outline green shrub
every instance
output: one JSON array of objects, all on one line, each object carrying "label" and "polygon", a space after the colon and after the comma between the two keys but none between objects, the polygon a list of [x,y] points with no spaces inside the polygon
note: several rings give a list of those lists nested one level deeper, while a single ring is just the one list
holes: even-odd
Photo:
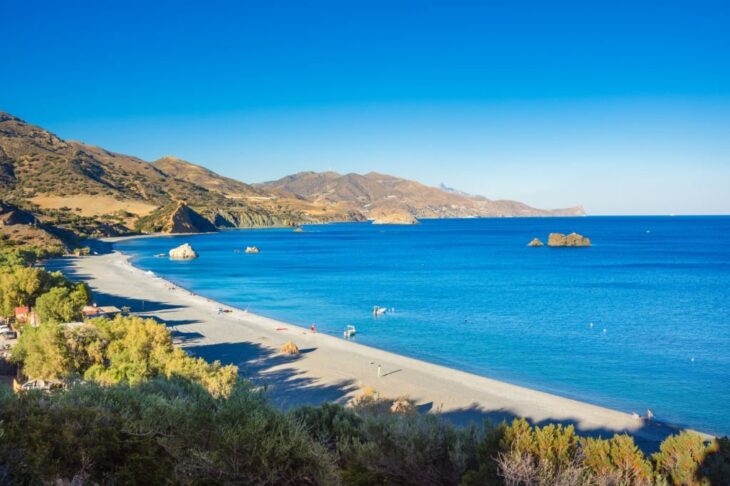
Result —
[{"label": "green shrub", "polygon": [[635,485],[651,485],[653,471],[652,465],[645,457],[642,451],[636,446],[632,437],[622,434],[607,440],[603,439],[591,438],[582,439],[581,444],[583,456],[583,463],[587,467],[594,482],[598,484]]},{"label": "green shrub", "polygon": [[580,459],[580,443],[573,427],[551,424],[541,427],[532,427],[523,419],[517,419],[505,430],[500,448],[503,452],[498,456],[499,474],[507,485],[571,485],[584,484],[586,471]]},{"label": "green shrub", "polygon": [[456,485],[467,470],[476,466],[479,437],[477,427],[458,428],[432,414],[401,415],[390,413],[363,414],[361,428],[361,438],[341,447],[341,454],[344,458],[343,479],[353,484],[370,484],[377,483],[413,485]]},{"label": "green shrub", "polygon": [[88,304],[91,298],[91,294],[86,284],[81,283],[76,285],[73,290],[66,287],[55,287],[51,289],[37,298],[35,304],[35,309],[42,323],[43,322],[52,322],[63,323],[81,320],[81,311],[84,306]]},{"label": "green shrub", "polygon": [[180,348],[173,345],[169,329],[151,319],[118,316],[113,319],[100,318],[88,321],[83,326],[63,327],[50,320],[35,328],[27,326],[12,353],[13,361],[22,364],[24,373],[30,378],[55,379],[76,376],[105,385],[121,383],[138,384],[156,377],[183,377],[199,383],[215,396],[225,396],[231,393],[237,379],[237,369],[234,365],[223,366],[218,362],[209,363],[201,358],[192,357]]},{"label": "green shrub", "polygon": [[0,448],[0,464],[9,464],[16,484],[35,484],[60,480],[104,484],[336,484],[339,480],[331,457],[292,419],[268,405],[262,396],[241,384],[227,399],[215,398],[202,388],[186,380],[154,380],[137,387],[122,385],[103,387],[90,384],[74,387],[67,392],[44,394],[37,392],[0,398],[0,430],[5,440]]},{"label": "green shrub", "polygon": [[671,484],[678,485],[691,485],[710,484],[709,481],[699,479],[699,468],[710,451],[698,434],[689,432],[684,432],[671,436],[663,441],[658,452],[653,455],[657,474]]}]

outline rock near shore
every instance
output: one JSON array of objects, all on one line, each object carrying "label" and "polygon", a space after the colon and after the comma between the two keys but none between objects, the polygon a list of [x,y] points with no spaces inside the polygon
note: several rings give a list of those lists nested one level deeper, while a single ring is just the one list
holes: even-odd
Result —
[{"label": "rock near shore", "polygon": [[567,235],[560,233],[550,233],[548,240],[548,246],[553,247],[590,247],[591,243],[590,239],[579,234],[573,233]]},{"label": "rock near shore", "polygon": [[169,251],[169,255],[170,259],[183,260],[195,259],[199,256],[192,247],[192,246],[186,243]]},{"label": "rock near shore", "polygon": [[544,244],[539,238],[535,238],[527,244],[530,247],[540,247],[544,246]]}]

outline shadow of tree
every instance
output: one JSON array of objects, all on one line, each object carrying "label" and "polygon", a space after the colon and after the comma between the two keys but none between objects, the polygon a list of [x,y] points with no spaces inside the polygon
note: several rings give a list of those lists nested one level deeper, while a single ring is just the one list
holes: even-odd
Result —
[{"label": "shadow of tree", "polygon": [[186,350],[192,354],[210,361],[217,360],[224,364],[233,364],[239,367],[240,375],[250,380],[254,385],[266,387],[268,398],[277,406],[286,409],[302,405],[316,405],[326,402],[345,404],[352,393],[358,389],[354,380],[343,380],[334,384],[323,384],[299,370],[287,365],[302,358],[302,356],[291,356],[282,354],[259,344],[247,342],[186,346]]},{"label": "shadow of tree", "polygon": [[[551,424],[559,424],[565,426],[573,426],[578,434],[582,436],[608,438],[624,432],[633,437],[636,444],[646,453],[658,451],[660,443],[669,436],[681,432],[682,428],[654,421],[642,421],[639,427],[626,431],[599,427],[594,428],[584,426],[580,419],[574,418],[549,418],[538,421],[528,420],[531,425],[540,427]],[[442,412],[437,409],[436,411],[442,418],[457,425],[481,424],[488,421],[494,424],[505,422],[509,423],[515,419],[523,417],[508,409],[485,409],[474,402],[470,407]]]}]

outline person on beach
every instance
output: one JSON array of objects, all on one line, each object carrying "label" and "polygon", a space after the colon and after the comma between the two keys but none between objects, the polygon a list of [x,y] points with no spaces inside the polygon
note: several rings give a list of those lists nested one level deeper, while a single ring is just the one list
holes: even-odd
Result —
[{"label": "person on beach", "polygon": [[382,368],[380,364],[379,364],[377,368],[377,375],[378,377],[382,377]]},{"label": "person on beach", "polygon": [[314,323],[312,323],[310,327],[311,334],[312,333],[316,333],[316,327]]}]

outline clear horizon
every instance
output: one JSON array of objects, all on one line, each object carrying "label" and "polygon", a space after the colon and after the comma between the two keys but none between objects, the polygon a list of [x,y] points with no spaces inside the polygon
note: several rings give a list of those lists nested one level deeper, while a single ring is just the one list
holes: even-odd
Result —
[{"label": "clear horizon", "polygon": [[68,138],[150,160],[171,154],[244,182],[263,182],[301,171],[382,172],[436,186],[440,184],[493,199],[515,199],[543,209],[583,205],[590,215],[637,214],[730,214],[730,29],[730,6],[722,2],[618,2],[604,7],[577,2],[501,4],[458,2],[323,2],[221,3],[206,7],[186,2],[129,3],[114,5],[75,2],[55,5],[11,0],[0,5],[7,33],[0,87],[0,109]]}]

